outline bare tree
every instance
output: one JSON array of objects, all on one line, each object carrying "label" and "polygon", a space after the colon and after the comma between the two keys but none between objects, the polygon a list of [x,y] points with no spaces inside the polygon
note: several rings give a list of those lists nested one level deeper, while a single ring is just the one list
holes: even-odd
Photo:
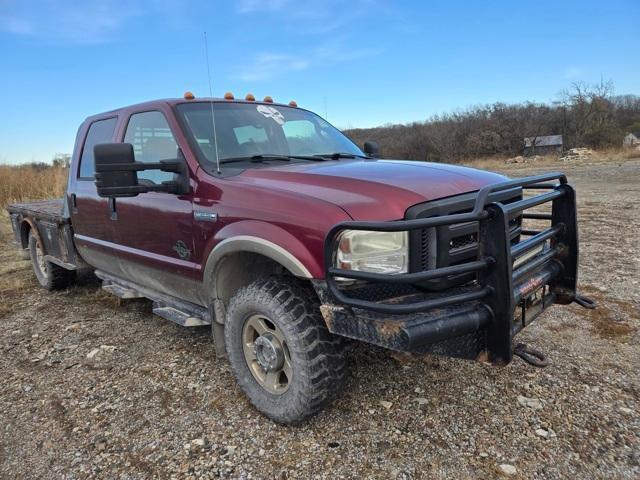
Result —
[{"label": "bare tree", "polygon": [[52,162],[54,167],[61,168],[69,168],[71,159],[71,155],[70,154],[60,153],[56,153],[53,158]]},{"label": "bare tree", "polygon": [[613,106],[610,100],[614,90],[612,81],[601,81],[598,85],[589,85],[583,82],[573,82],[570,88],[561,92],[562,101],[567,110],[571,112],[571,118],[573,125],[573,142],[577,145],[588,144],[592,146],[596,146],[601,143],[606,143],[606,136],[613,131]]}]

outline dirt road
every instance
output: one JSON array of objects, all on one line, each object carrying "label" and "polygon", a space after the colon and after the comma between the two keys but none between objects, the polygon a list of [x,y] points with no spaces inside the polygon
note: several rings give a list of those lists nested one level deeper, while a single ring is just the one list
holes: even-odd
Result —
[{"label": "dirt road", "polygon": [[118,302],[91,284],[52,294],[36,288],[28,262],[18,259],[5,218],[0,226],[0,478],[495,478],[511,474],[511,478],[640,478],[640,160],[621,163],[569,164],[539,167],[510,166],[506,173],[516,176],[563,168],[578,190],[581,243],[581,290],[599,301],[599,309],[590,312],[575,306],[553,309],[518,337],[549,354],[553,363],[545,369],[536,369],[518,360],[502,369],[465,361],[428,357],[406,360],[393,358],[382,350],[359,345],[350,357],[351,373],[344,394],[328,409],[301,427],[279,427],[258,414],[242,396],[225,362],[216,360],[207,330],[186,330],[152,315],[147,301]]}]

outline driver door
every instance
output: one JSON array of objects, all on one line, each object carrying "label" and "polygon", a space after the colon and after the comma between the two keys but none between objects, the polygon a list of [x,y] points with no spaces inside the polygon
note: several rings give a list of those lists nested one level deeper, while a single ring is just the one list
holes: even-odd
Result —
[{"label": "driver door", "polygon": [[[199,263],[194,262],[192,193],[182,195],[160,192],[147,192],[134,197],[118,198],[116,204],[116,238],[123,258],[121,268],[125,277],[160,292],[193,301],[188,294],[191,289],[185,287],[184,283],[197,278],[201,269]],[[136,162],[152,163],[181,156],[181,149],[163,111],[154,110],[132,113],[129,117],[122,141],[133,145]],[[138,183],[149,185],[171,180],[175,174],[158,170],[138,171]]]}]

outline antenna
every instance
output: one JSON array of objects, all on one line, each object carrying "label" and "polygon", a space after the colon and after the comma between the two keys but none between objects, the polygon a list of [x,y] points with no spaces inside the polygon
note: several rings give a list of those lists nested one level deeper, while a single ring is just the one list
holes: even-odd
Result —
[{"label": "antenna", "polygon": [[204,31],[204,36],[205,50],[207,71],[209,92],[211,99],[210,104],[212,117],[212,125],[214,137],[216,169],[218,174],[221,173],[217,139],[215,116],[213,102],[212,85],[210,69],[209,61],[208,42],[206,31]]}]

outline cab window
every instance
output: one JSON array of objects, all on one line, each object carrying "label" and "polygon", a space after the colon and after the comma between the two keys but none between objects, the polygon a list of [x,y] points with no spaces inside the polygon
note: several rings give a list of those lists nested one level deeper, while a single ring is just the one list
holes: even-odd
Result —
[{"label": "cab window", "polygon": [[95,121],[90,126],[84,144],[80,161],[79,177],[82,179],[93,179],[95,172],[95,165],[93,148],[97,144],[112,142],[113,136],[117,121],[117,117]]},{"label": "cab window", "polygon": [[[132,143],[136,162],[151,163],[178,158],[178,146],[166,119],[160,111],[151,111],[132,115],[128,123],[124,140],[125,143]],[[138,171],[138,180],[159,184],[173,179],[173,173],[156,170]]]},{"label": "cab window", "polygon": [[292,120],[287,122],[281,127],[285,136],[290,149],[300,154],[312,154],[318,151],[322,151],[322,139],[318,137],[323,134],[321,129],[317,128],[310,120]]}]

